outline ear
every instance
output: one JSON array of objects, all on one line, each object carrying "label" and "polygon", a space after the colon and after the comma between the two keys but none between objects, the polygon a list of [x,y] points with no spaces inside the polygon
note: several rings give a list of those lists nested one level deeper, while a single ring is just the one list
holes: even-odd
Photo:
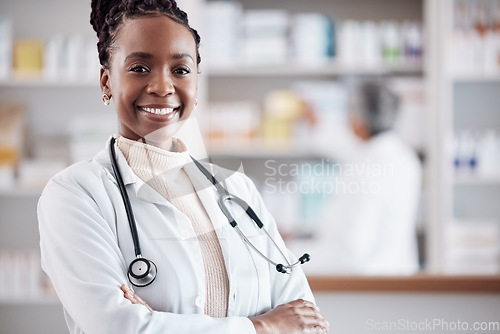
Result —
[{"label": "ear", "polygon": [[101,93],[106,94],[111,98],[112,96],[110,85],[110,78],[109,69],[102,66],[100,70],[100,81]]}]

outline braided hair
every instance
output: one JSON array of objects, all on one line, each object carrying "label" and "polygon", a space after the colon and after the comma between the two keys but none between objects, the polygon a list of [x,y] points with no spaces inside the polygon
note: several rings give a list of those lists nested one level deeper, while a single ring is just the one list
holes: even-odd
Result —
[{"label": "braided hair", "polygon": [[196,44],[197,65],[202,60],[199,53],[200,37],[197,31],[189,26],[187,14],[178,7],[175,0],[91,0],[91,6],[90,23],[97,34],[98,40],[97,46],[100,64],[109,69],[109,64],[110,56],[119,27],[125,18],[132,18],[144,16],[151,16],[164,15],[187,28],[192,34]]}]

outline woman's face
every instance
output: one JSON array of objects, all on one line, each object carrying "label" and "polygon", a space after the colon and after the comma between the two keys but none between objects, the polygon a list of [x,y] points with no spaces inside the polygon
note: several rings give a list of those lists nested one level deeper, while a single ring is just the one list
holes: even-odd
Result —
[{"label": "woman's face", "polygon": [[195,41],[191,33],[187,28],[165,16],[156,16],[125,19],[121,25],[117,34],[111,56],[109,68],[101,68],[101,89],[112,98],[119,118],[121,135],[134,141],[154,133],[153,144],[159,146],[169,145],[170,139],[181,121],[188,119],[195,106],[198,76]]}]

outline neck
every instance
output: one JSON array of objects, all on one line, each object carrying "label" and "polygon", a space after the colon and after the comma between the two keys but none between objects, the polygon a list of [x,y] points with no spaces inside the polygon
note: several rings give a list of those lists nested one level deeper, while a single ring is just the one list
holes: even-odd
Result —
[{"label": "neck", "polygon": [[160,141],[152,140],[149,138],[147,139],[143,137],[133,138],[129,138],[131,137],[122,134],[123,137],[132,140],[144,143],[145,144],[151,145],[163,150],[168,151],[176,152],[177,148],[176,141],[171,137]]},{"label": "neck", "polygon": [[141,138],[141,141],[146,144],[151,145],[166,151],[176,152],[177,151],[177,147],[176,146],[175,141],[173,138],[169,138],[165,140],[161,141],[154,141],[149,139]]}]

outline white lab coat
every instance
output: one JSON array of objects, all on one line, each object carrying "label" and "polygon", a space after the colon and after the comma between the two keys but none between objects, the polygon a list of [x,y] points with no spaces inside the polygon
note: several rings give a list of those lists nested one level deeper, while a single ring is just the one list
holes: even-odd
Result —
[{"label": "white lab coat", "polygon": [[[75,164],[53,177],[44,190],[38,206],[42,267],[49,277],[63,305],[67,323],[71,333],[176,333],[256,333],[253,325],[247,317],[263,313],[276,306],[299,298],[314,301],[302,268],[295,268],[291,275],[280,274],[248,246],[228,223],[217,204],[218,194],[205,177],[193,164],[185,165],[185,170],[198,191],[199,197],[213,223],[221,245],[229,279],[228,318],[211,318],[203,314],[206,292],[203,262],[198,241],[189,219],[132,172],[120,150],[116,149],[118,163],[135,215],[143,256],[156,264],[158,269],[157,278],[150,286],[134,289],[155,311],[151,314],[144,306],[134,305],[123,297],[120,285],[128,282],[127,271],[129,264],[135,257],[133,244],[124,205],[111,168],[108,145],[93,160]],[[274,222],[252,182],[242,174],[237,172],[226,176],[226,189],[248,202],[261,218],[269,232],[282,249],[286,249]],[[276,249],[245,215],[239,219],[239,226],[251,241],[274,261],[285,262]],[[289,254],[290,261],[296,258]]]},{"label": "white lab coat", "polygon": [[[319,224],[315,230],[315,241],[307,244],[311,258],[316,259],[304,270],[311,274],[359,274],[382,275],[406,275],[414,273],[418,270],[418,258],[416,234],[417,207],[420,199],[421,177],[421,165],[415,153],[393,132],[385,132],[374,137],[366,143],[362,143],[358,149],[345,159],[338,174],[329,179],[332,195],[325,209]],[[301,242],[297,242],[291,245],[291,250],[306,246]]]}]

